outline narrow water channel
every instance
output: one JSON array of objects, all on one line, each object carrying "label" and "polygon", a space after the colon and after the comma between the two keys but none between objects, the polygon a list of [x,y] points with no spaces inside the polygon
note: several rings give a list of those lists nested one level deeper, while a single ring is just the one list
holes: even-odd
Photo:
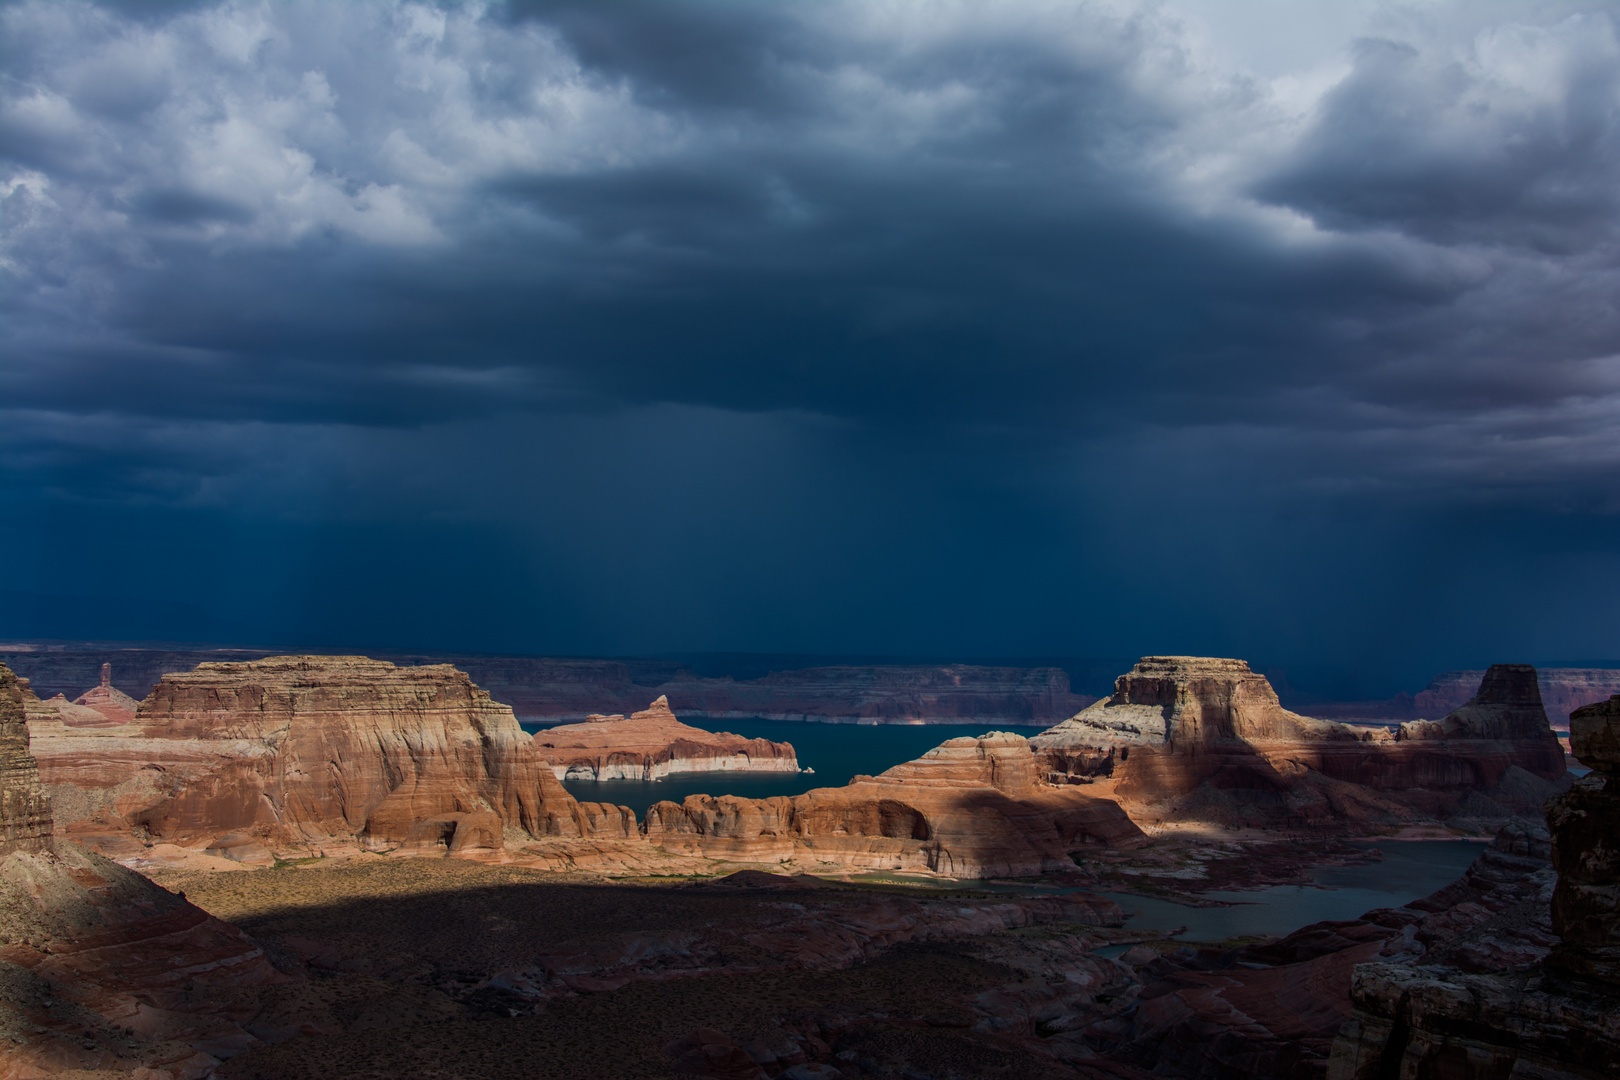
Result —
[{"label": "narrow water channel", "polygon": [[1247,936],[1282,936],[1315,922],[1327,920],[1351,920],[1374,908],[1397,907],[1430,894],[1457,879],[1485,847],[1474,841],[1380,841],[1363,844],[1381,850],[1383,861],[1362,865],[1318,868],[1311,875],[1314,885],[1275,886],[1254,891],[1213,891],[1202,894],[1206,899],[1227,902],[1229,907],[1191,907],[1169,901],[1121,893],[1103,893],[1128,912],[1127,929],[1166,932],[1165,937],[1191,942],[1212,942]]},{"label": "narrow water channel", "polygon": [[[1254,935],[1282,936],[1317,921],[1353,919],[1374,908],[1399,906],[1432,893],[1460,876],[1483,849],[1477,841],[1368,841],[1384,853],[1383,861],[1364,865],[1319,868],[1311,874],[1311,886],[1278,886],[1252,891],[1216,891],[1203,894],[1207,899],[1228,902],[1228,907],[1191,907],[1170,901],[1121,893],[1104,893],[1130,914],[1126,927],[1189,942],[1209,942]],[[755,719],[689,721],[712,730],[728,730],[745,737],[793,742],[801,765],[814,767],[814,773],[786,774],[729,772],[679,774],[661,781],[566,781],[564,786],[579,800],[628,805],[641,817],[649,805],[660,800],[680,801],[689,794],[732,795],[752,798],[798,794],[816,787],[842,787],[854,774],[875,774],[916,757],[949,738],[982,735],[989,725],[840,725]],[[855,878],[935,889],[943,884],[937,879],[876,873]],[[962,881],[951,886],[1017,894],[1051,890],[1004,883]],[[552,725],[524,722],[531,733]],[[1010,728],[1027,737],[1040,728]]]}]

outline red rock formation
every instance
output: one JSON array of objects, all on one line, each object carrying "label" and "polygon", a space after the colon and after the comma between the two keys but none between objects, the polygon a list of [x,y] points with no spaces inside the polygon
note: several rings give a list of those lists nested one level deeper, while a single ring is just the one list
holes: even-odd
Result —
[{"label": "red rock formation", "polygon": [[917,760],[895,767],[877,777],[858,777],[845,787],[817,789],[801,795],[753,800],[731,797],[690,796],[680,805],[663,801],[650,808],[642,828],[649,840],[669,850],[712,857],[773,861],[791,858],[863,869],[930,871],[961,877],[1029,876],[1072,866],[1070,853],[1095,845],[1127,846],[1143,842],[1143,836],[1114,803],[1069,787],[1054,787],[1041,780],[1027,741],[1016,735],[992,733],[983,737],[949,740]]},{"label": "red rock formation", "polygon": [[[127,735],[56,729],[36,745],[45,780],[69,809],[67,825],[89,835],[100,831],[204,849],[233,833],[247,834],[273,850],[300,850],[332,843],[464,853],[499,850],[507,828],[527,837],[589,835],[606,815],[576,805],[534,750],[510,711],[449,665],[407,668],[359,657],[282,657],[259,661],[205,663],[192,672],[166,675],[138,711]],[[218,846],[223,853],[252,849],[239,843]]]},{"label": "red rock formation", "polygon": [[45,850],[49,847],[53,829],[50,802],[40,777],[36,762],[29,750],[29,735],[23,703],[24,686],[6,666],[0,664],[0,856],[15,851]]},{"label": "red rock formation", "polygon": [[1268,681],[1241,661],[1190,657],[1147,657],[1116,681],[1116,693],[1030,741],[1040,751],[1049,776],[1092,784],[1120,799],[1136,818],[1148,820],[1210,820],[1226,824],[1301,827],[1358,819],[1394,823],[1416,819],[1493,824],[1539,807],[1565,773],[1562,751],[1542,711],[1533,667],[1500,664],[1488,672],[1475,699],[1443,720],[1406,723],[1396,731],[1316,720],[1283,710]]},{"label": "red rock formation", "polygon": [[104,713],[96,709],[74,702],[68,702],[64,695],[57,694],[46,703],[58,719],[67,727],[84,729],[89,728],[109,729],[122,727],[124,722],[111,719]]},{"label": "red rock formation", "polygon": [[151,1080],[208,1076],[220,1061],[255,1041],[215,994],[226,987],[260,987],[286,981],[245,935],[131,871],[67,841],[51,838],[50,808],[28,750],[23,686],[0,664],[0,821],[5,839],[0,856],[0,1041],[7,1046],[0,1068],[0,1080],[15,1080],[75,1069],[132,1071]]},{"label": "red rock formation", "polygon": [[120,724],[129,723],[134,717],[139,703],[111,685],[111,663],[102,663],[101,681],[98,687],[84,693],[74,700],[73,704],[90,708],[101,714],[108,722]]},{"label": "red rock formation", "polygon": [[671,711],[666,697],[660,696],[645,710],[628,717],[591,715],[584,724],[563,725],[541,731],[532,738],[537,754],[551,764],[558,779],[608,780],[613,779],[656,780],[675,773],[705,771],[799,772],[793,745],[761,739],[748,739],[729,733],[712,733],[680,722]]},{"label": "red rock formation", "polygon": [[[963,665],[902,665],[818,667],[776,672],[757,679],[701,678],[673,661],[478,656],[464,654],[379,654],[379,658],[409,666],[450,662],[524,719],[581,719],[592,713],[630,713],[659,693],[683,703],[683,715],[716,719],[756,717],[860,723],[977,723],[985,726],[1051,723],[1068,716],[1096,699],[1072,691],[1067,673],[1055,667],[1024,668]],[[0,653],[44,692],[77,691],[105,661],[115,662],[129,685],[151,685],[167,672],[189,669],[200,662],[259,659],[271,654],[250,650],[160,651],[156,650],[52,651]]]}]

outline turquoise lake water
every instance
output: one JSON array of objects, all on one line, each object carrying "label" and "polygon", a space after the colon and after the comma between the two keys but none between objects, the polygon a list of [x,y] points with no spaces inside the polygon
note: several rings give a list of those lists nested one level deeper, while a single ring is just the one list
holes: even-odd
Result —
[{"label": "turquoise lake water", "polygon": [[[1013,727],[1006,725],[858,725],[754,719],[726,720],[695,719],[690,722],[709,731],[727,731],[743,736],[793,744],[801,767],[814,768],[814,774],[756,774],[732,772],[683,773],[658,781],[566,781],[564,786],[577,800],[627,805],[641,816],[652,803],[665,800],[679,802],[690,794],[731,795],[752,798],[796,795],[815,788],[844,786],[857,774],[876,775],[895,765],[915,759],[947,739],[985,734],[989,730],[1006,730],[1030,737],[1045,727]],[[554,725],[523,722],[525,731],[535,732]]]},{"label": "turquoise lake water", "polygon": [[[1428,895],[1458,878],[1484,848],[1478,841],[1369,841],[1385,855],[1380,863],[1319,869],[1310,874],[1315,886],[1280,886],[1245,892],[1210,892],[1202,895],[1234,906],[1200,908],[1126,894],[1105,893],[1131,915],[1126,926],[1190,942],[1217,941],[1247,935],[1284,935],[1316,921],[1353,919],[1376,907],[1396,907]],[[754,774],[726,772],[680,774],[662,781],[566,781],[564,786],[577,800],[629,805],[641,817],[652,803],[664,800],[679,802],[690,794],[733,795],[752,798],[800,794],[813,788],[843,786],[856,774],[874,775],[918,756],[949,738],[982,735],[993,727],[985,725],[853,725],[748,719],[693,722],[706,729],[793,743],[802,766],[814,767],[815,774]],[[1005,893],[1065,892],[1074,890],[1025,887],[1011,884],[957,882],[954,887],[969,885]],[[936,879],[873,873],[859,877],[929,887]],[[1000,725],[1000,729],[1032,737],[1043,728]],[[554,725],[528,722],[522,726],[532,732]],[[1101,951],[1118,954],[1125,945]]]}]

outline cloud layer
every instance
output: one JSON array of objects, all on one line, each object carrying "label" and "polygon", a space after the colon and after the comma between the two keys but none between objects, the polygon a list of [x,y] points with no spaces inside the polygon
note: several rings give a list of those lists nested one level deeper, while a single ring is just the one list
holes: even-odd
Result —
[{"label": "cloud layer", "polygon": [[[1159,637],[1230,650],[1353,651],[1378,621],[1277,613],[1371,601],[1386,608],[1428,570],[1448,597],[1479,567],[1525,593],[1517,620],[1557,620],[1566,534],[1613,526],[1620,501],[1620,21],[1605,7],[1368,6],[1351,32],[1234,55],[1240,9],[1094,3],[741,5],[249,3],[151,8],[36,2],[2,7],[4,463],[12,497],[70,518],[220,532],[383,528],[413,566],[443,554],[411,529],[424,518],[503,533],[514,551],[551,550],[541,567],[492,555],[536,605],[562,603],[548,647],[940,648],[1125,651]],[[1116,609],[1134,594],[1116,584],[1151,549],[1163,567],[1118,642],[1005,592],[1045,581],[1064,606]],[[636,597],[677,599],[699,630],[611,631]],[[1482,639],[1479,648],[1620,649],[1575,615],[1579,630]],[[11,583],[56,592],[68,571],[23,535]],[[670,534],[714,531],[707,545],[625,539],[652,512]],[[1582,556],[1580,575],[1620,585],[1614,541]],[[965,595],[917,623],[936,573]],[[243,594],[266,606],[261,625],[299,633],[309,619]],[[787,503],[815,516],[790,539],[774,528]],[[1425,552],[1439,534],[1465,549],[1449,571]],[[1326,553],[1347,546],[1356,587]],[[297,567],[330,567],[313,541]],[[557,539],[601,527],[595,545]],[[881,518],[902,506],[916,529]]]}]

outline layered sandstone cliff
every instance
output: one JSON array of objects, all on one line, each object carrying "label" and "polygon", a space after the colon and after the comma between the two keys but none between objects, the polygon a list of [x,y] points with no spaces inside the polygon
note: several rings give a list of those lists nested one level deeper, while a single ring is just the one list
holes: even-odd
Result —
[{"label": "layered sandstone cliff", "polygon": [[681,804],[660,802],[649,809],[642,829],[649,840],[669,850],[716,858],[822,863],[857,869],[935,872],[965,878],[1038,875],[1072,866],[1071,853],[1095,846],[1131,846],[1145,841],[1142,833],[1113,802],[1072,787],[1055,787],[1042,780],[1028,742],[1018,735],[991,733],[982,737],[950,739],[915,761],[897,766],[876,777],[858,777],[845,787],[817,789],[798,796],[753,799],[691,795]]},{"label": "layered sandstone cliff", "polygon": [[8,668],[0,664],[0,856],[15,851],[43,850],[49,847],[53,829],[50,802],[29,746],[29,733],[23,703],[24,686]]},{"label": "layered sandstone cliff", "polygon": [[0,1079],[9,1080],[80,1070],[72,1075],[134,1075],[160,1080],[207,1076],[224,1059],[257,1041],[225,999],[233,989],[266,987],[287,981],[244,934],[135,873],[99,855],[51,835],[51,809],[29,751],[25,707],[26,687],[0,664],[0,874],[0,1046]]},{"label": "layered sandstone cliff", "polygon": [[[1037,725],[1057,722],[1096,699],[1072,690],[1069,676],[1062,668],[946,664],[816,666],[769,672],[758,677],[700,677],[682,663],[667,660],[512,657],[425,653],[379,655],[403,666],[451,663],[526,720],[575,720],[596,713],[629,714],[660,693],[681,703],[688,717],[723,719],[754,717],[848,723],[970,723],[987,725]],[[52,650],[0,652],[43,693],[77,693],[107,661],[115,664],[124,686],[147,688],[168,672],[189,669],[199,662],[257,660],[271,654],[249,650],[173,651],[134,649],[106,650]]]},{"label": "layered sandstone cliff", "polygon": [[1138,820],[1211,820],[1227,824],[1300,827],[1354,819],[1394,823],[1420,818],[1488,828],[1517,812],[1535,812],[1565,776],[1563,752],[1541,706],[1535,670],[1525,665],[1497,665],[1487,672],[1474,699],[1441,721],[1417,721],[1392,730],[1312,719],[1283,709],[1268,681],[1239,660],[1190,657],[1147,657],[1116,681],[1115,694],[1032,739],[1050,778],[1096,785],[1122,802]]},{"label": "layered sandstone cliff", "polygon": [[660,696],[646,709],[630,715],[591,715],[584,724],[560,725],[537,733],[532,740],[537,754],[550,764],[558,779],[614,780],[619,779],[654,781],[676,773],[720,771],[773,772],[798,773],[799,767],[793,745],[761,739],[749,739],[726,732],[714,733],[682,723],[670,709],[667,697]]},{"label": "layered sandstone cliff", "polygon": [[50,708],[38,707],[36,752],[44,779],[56,796],[64,829],[123,856],[135,845],[158,842],[266,862],[271,851],[312,851],[329,845],[474,853],[500,850],[509,829],[518,837],[628,835],[634,827],[627,810],[580,807],[563,789],[506,706],[495,702],[463,673],[445,665],[405,668],[361,657],[280,657],[247,662],[210,662],[189,672],[164,675],[126,729],[78,730],[50,722]]}]

